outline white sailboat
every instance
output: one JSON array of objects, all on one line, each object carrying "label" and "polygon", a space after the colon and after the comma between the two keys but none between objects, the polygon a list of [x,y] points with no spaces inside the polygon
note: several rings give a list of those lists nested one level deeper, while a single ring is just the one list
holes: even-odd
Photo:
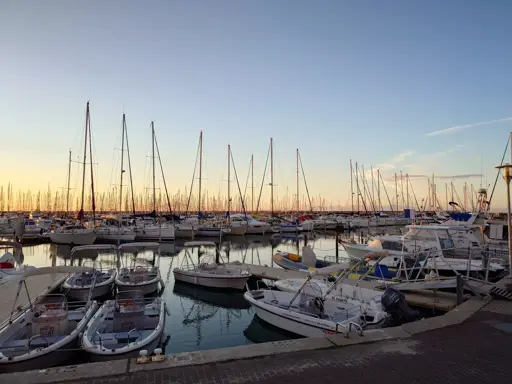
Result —
[{"label": "white sailboat", "polygon": [[[119,292],[136,290],[140,292],[144,295],[150,294],[158,290],[161,279],[160,271],[158,266],[149,267],[146,265],[137,264],[137,259],[135,257],[131,266],[120,268],[115,279],[116,286]],[[160,255],[160,243],[132,243],[122,244],[117,248],[120,256],[123,252],[132,253],[148,250],[157,251]]]},{"label": "white sailboat", "polygon": [[14,248],[14,254],[9,252],[4,253],[0,258],[0,285],[8,281],[20,279],[26,271],[31,270],[36,268],[31,266],[22,265],[23,261],[22,262],[23,257],[22,246],[21,244],[13,241],[0,241],[0,248]]},{"label": "white sailboat", "polygon": [[[0,329],[0,372],[24,371],[47,368],[60,364],[69,358],[69,350],[78,347],[78,340],[86,325],[96,311],[99,305],[94,301],[70,303],[63,294],[52,295],[38,296],[27,310],[16,316],[12,314],[9,322]],[[23,276],[23,280],[30,276],[42,274],[70,272],[81,273],[86,269],[82,267],[74,267],[61,266],[57,267],[47,267],[26,271]],[[18,294],[24,284],[19,283]]]},{"label": "white sailboat", "polygon": [[[101,264],[99,269],[94,268],[90,270],[73,274],[65,280],[62,287],[68,297],[78,300],[86,300],[89,295],[93,298],[104,296],[112,291],[116,275],[116,271],[114,268],[102,269]],[[107,245],[97,244],[95,245],[87,245],[74,247],[71,251],[70,257],[73,257],[82,252],[88,253],[93,252],[114,252],[118,249],[113,245]]]},{"label": "white sailboat", "polygon": [[[64,226],[57,229],[49,234],[50,240],[54,243],[60,244],[83,245],[88,245],[93,244],[96,239],[96,235],[93,228],[87,228],[83,225],[84,219],[85,178],[85,174],[87,162],[87,152],[88,142],[91,155],[92,155],[91,144],[89,139],[91,134],[90,127],[90,115],[89,102],[87,102],[86,111],[86,118],[84,142],[83,170],[82,177],[81,206],[79,214],[80,224]],[[92,208],[95,209],[94,192],[93,183],[91,183]],[[92,157],[90,158],[91,174],[91,180],[93,176],[92,165]],[[69,179],[69,172],[68,174],[68,181]]]},{"label": "white sailboat", "polygon": [[176,282],[177,281],[208,287],[217,288],[227,288],[243,290],[247,282],[251,275],[249,270],[238,266],[216,262],[214,255],[209,255],[203,256],[198,265],[195,265],[189,252],[189,248],[202,246],[211,247],[216,247],[215,242],[203,241],[195,241],[185,243],[185,254],[180,267],[176,267],[173,271]]},{"label": "white sailboat", "polygon": [[[136,239],[146,241],[173,241],[175,238],[175,228],[172,223],[164,222],[160,219],[157,223],[156,199],[155,170],[155,138],[154,121],[151,122],[152,138],[152,174],[153,208],[152,215],[154,219],[153,223],[149,225],[145,225],[136,229]],[[165,177],[164,180],[163,178],[165,186]],[[167,188],[165,189],[167,194]]]}]

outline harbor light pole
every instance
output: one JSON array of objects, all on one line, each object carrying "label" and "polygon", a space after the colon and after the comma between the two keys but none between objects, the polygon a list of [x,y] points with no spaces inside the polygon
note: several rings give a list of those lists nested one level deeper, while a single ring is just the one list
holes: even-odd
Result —
[{"label": "harbor light pole", "polygon": [[504,178],[506,183],[507,203],[507,215],[508,233],[509,263],[509,271],[512,276],[512,235],[511,231],[512,227],[511,216],[511,205],[510,188],[510,184],[512,177],[512,165],[507,163],[497,167],[496,168],[500,169],[504,169]]}]

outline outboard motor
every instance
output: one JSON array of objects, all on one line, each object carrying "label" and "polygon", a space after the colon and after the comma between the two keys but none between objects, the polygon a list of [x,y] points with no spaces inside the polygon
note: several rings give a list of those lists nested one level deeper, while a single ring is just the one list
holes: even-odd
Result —
[{"label": "outboard motor", "polygon": [[399,324],[413,321],[418,320],[420,316],[419,312],[410,308],[407,302],[403,293],[391,287],[387,287],[381,298],[381,302],[383,307],[385,311],[391,315],[392,319],[395,324]]}]

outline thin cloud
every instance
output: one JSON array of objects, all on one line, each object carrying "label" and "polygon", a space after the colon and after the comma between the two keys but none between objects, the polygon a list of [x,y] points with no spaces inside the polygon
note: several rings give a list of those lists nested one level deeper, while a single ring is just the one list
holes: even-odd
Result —
[{"label": "thin cloud", "polygon": [[504,118],[487,121],[468,124],[465,125],[455,126],[448,128],[436,131],[430,132],[425,134],[425,136],[435,136],[453,133],[454,132],[471,128],[479,126],[488,125],[492,124],[505,122],[510,121],[512,121],[512,117],[506,117]]},{"label": "thin cloud", "polygon": [[412,156],[415,152],[413,151],[407,151],[397,155],[387,162],[378,165],[377,168],[381,170],[386,170],[395,169],[397,165],[398,164],[402,162],[408,157]]}]

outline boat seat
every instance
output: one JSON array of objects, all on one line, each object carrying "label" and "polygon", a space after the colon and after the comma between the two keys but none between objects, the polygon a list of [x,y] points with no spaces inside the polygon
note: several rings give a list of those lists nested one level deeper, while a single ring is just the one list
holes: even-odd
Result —
[{"label": "boat seat", "polygon": [[[39,337],[32,340],[30,344],[31,348],[45,347],[49,345],[54,344],[59,341],[65,338],[67,336],[53,336],[51,337]],[[28,345],[29,339],[21,339],[17,340],[7,341],[0,346],[0,350],[25,348],[29,346]]]}]

